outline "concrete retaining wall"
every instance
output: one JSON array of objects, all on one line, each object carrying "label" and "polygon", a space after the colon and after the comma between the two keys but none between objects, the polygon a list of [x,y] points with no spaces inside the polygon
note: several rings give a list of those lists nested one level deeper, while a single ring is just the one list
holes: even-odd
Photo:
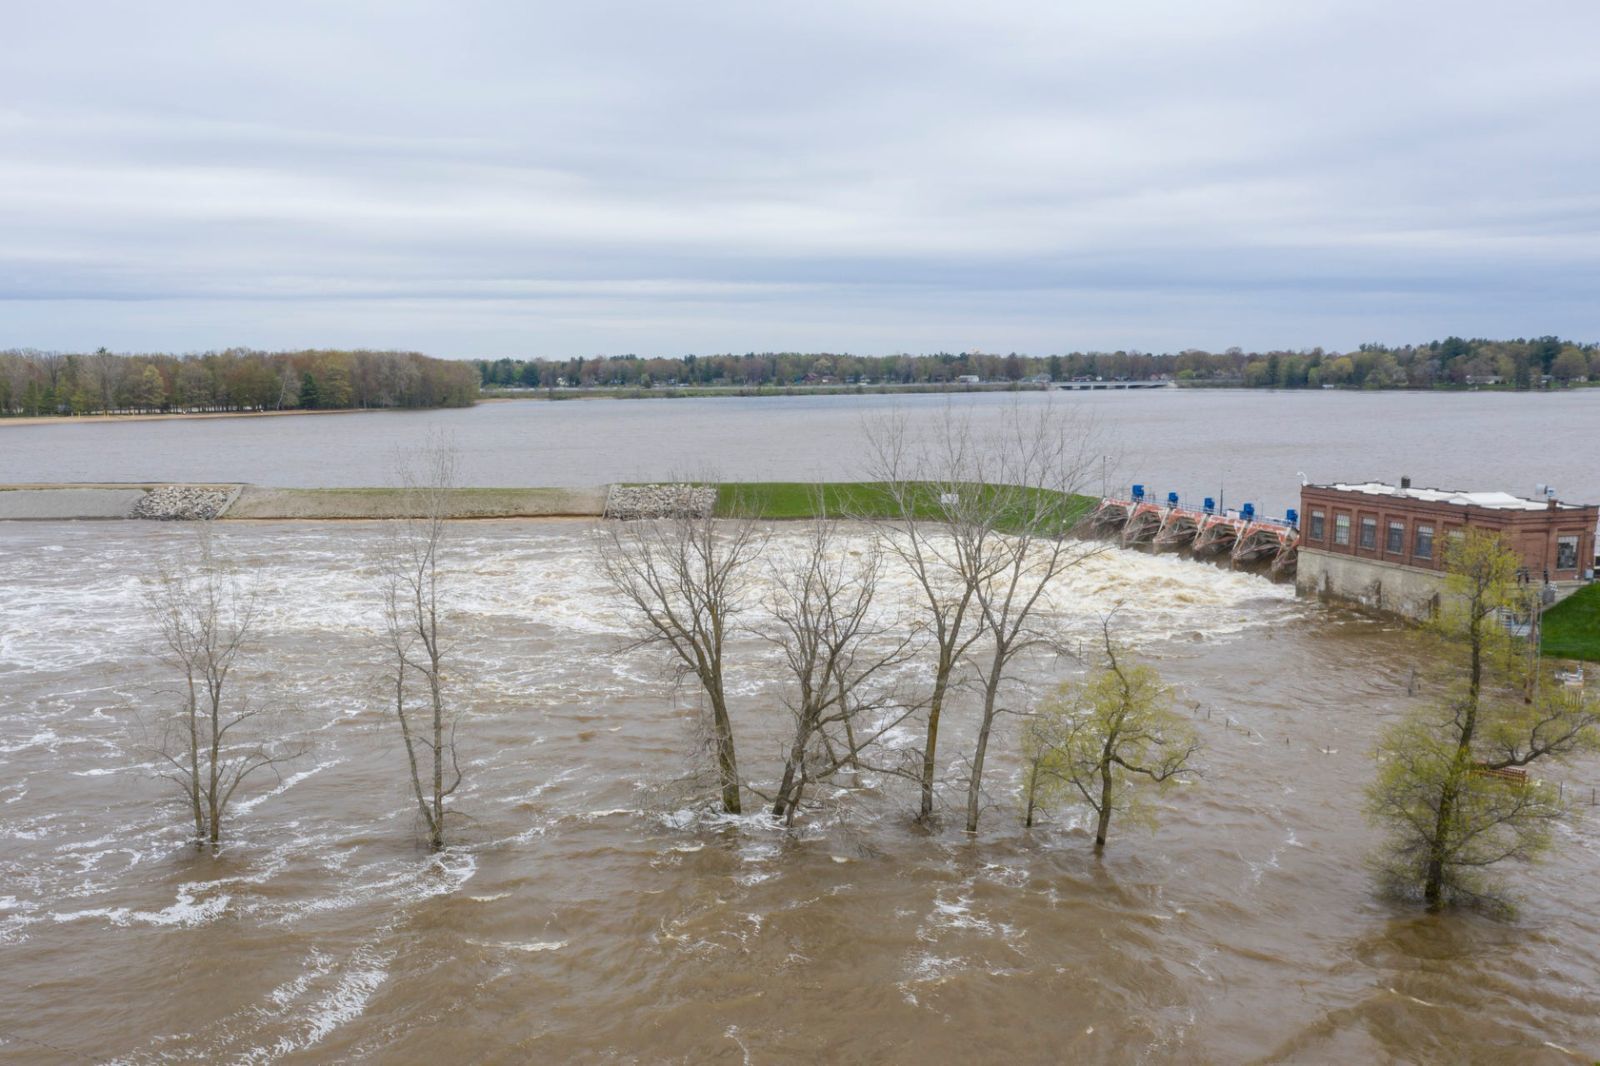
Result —
[{"label": "concrete retaining wall", "polygon": [[[344,489],[279,489],[237,485],[29,485],[0,487],[0,519],[68,520],[145,518],[162,520],[237,519],[378,519],[404,517],[413,510],[405,492],[396,488]],[[606,489],[598,487],[590,489],[497,489],[463,488],[450,490],[447,501],[448,517],[458,519],[490,518],[599,517],[605,508]]]},{"label": "concrete retaining wall", "polygon": [[1306,549],[1302,544],[1298,552],[1296,588],[1302,595],[1316,595],[1419,620],[1430,618],[1445,590],[1444,575],[1375,560],[1370,560]]},{"label": "concrete retaining wall", "polygon": [[143,486],[0,488],[0,520],[53,520],[120,519],[129,517],[133,509],[146,495],[148,489]]},{"label": "concrete retaining wall", "polygon": [[[323,489],[282,489],[247,486],[225,513],[226,520],[377,519],[405,517],[416,511],[405,490],[391,488]],[[459,488],[447,490],[447,516],[454,519],[561,517],[599,517],[603,512],[606,494],[604,487],[591,489],[519,488]]]},{"label": "concrete retaining wall", "polygon": [[[1296,588],[1301,595],[1315,595],[1418,620],[1431,618],[1448,591],[1447,574],[1407,567],[1387,562],[1307,549],[1302,545],[1298,553]],[[1562,582],[1551,585],[1557,602],[1583,587],[1583,582]]]}]

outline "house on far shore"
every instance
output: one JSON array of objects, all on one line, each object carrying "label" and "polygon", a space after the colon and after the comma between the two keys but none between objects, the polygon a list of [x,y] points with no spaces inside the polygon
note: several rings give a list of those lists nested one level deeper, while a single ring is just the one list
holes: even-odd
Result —
[{"label": "house on far shore", "polygon": [[981,378],[977,375],[967,374],[956,377],[956,383],[961,384],[977,384],[981,383]]},{"label": "house on far shore", "polygon": [[1417,618],[1432,616],[1446,587],[1444,547],[1448,537],[1468,526],[1500,533],[1521,558],[1521,578],[1553,603],[1595,579],[1596,526],[1600,521],[1600,506],[1562,503],[1550,491],[1544,499],[1525,499],[1501,492],[1466,492],[1412,487],[1407,477],[1398,486],[1381,483],[1303,485],[1301,495],[1301,534],[1296,580],[1297,590]]}]

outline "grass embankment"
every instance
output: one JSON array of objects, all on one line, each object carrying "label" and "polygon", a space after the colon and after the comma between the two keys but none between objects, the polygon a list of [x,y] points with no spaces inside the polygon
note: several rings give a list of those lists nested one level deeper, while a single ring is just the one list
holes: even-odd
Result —
[{"label": "grass embankment", "polygon": [[[718,488],[717,514],[727,517],[737,516],[776,520],[801,519],[822,515],[852,518],[886,518],[899,516],[901,507],[886,484],[869,482],[813,483],[780,482],[722,483]],[[1020,528],[1024,521],[1043,515],[1063,529],[1071,529],[1100,502],[1094,497],[1032,489],[984,485],[975,489],[1001,506],[1000,528]],[[911,503],[918,517],[930,520],[943,520],[947,514],[939,499],[940,487],[924,483],[915,486]]]},{"label": "grass embankment", "polygon": [[1544,655],[1550,657],[1600,662],[1600,583],[1589,585],[1548,610],[1543,616],[1541,650]]}]

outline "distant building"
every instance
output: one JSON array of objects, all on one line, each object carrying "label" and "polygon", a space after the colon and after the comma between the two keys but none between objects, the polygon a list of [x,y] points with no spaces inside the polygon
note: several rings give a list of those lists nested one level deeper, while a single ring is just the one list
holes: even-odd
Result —
[{"label": "distant building", "polygon": [[977,375],[969,374],[957,376],[956,381],[959,384],[977,384],[981,382],[981,378]]},{"label": "distant building", "polygon": [[1412,487],[1406,478],[1397,486],[1381,483],[1304,485],[1301,494],[1301,535],[1296,582],[1299,589],[1417,618],[1431,616],[1445,587],[1444,546],[1450,536],[1468,526],[1500,533],[1520,556],[1523,580],[1548,589],[1557,600],[1594,579],[1596,532],[1600,506],[1563,503],[1553,498],[1532,501],[1500,492],[1463,492]]}]

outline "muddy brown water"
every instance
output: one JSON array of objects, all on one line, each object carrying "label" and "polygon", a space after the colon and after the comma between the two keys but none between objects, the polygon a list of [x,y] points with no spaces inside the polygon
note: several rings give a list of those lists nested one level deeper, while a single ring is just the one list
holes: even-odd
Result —
[{"label": "muddy brown water", "polygon": [[[455,687],[465,707],[457,844],[436,858],[418,849],[396,732],[382,709],[368,523],[247,524],[222,531],[222,544],[257,575],[268,609],[245,679],[314,741],[311,753],[238,803],[222,855],[198,857],[185,847],[173,793],[129,742],[136,721],[166,698],[137,594],[153,558],[184,544],[188,530],[131,523],[7,525],[0,540],[0,1060],[21,1064],[86,1062],[678,1063],[941,1062],[1577,1062],[1600,1056],[1600,886],[1595,818],[1565,829],[1545,866],[1506,869],[1522,903],[1514,921],[1464,914],[1430,917],[1374,896],[1362,861],[1377,839],[1360,814],[1376,730],[1403,707],[1418,648],[1403,629],[1297,601],[1285,587],[1182,560],[1112,552],[1063,584],[1050,620],[1061,633],[1086,635],[1095,613],[1124,598],[1128,633],[1174,685],[1206,742],[1204,778],[1163,801],[1154,832],[1118,825],[1104,861],[1094,859],[1081,815],[1063,811],[1029,833],[1017,824],[1015,736],[999,739],[982,833],[913,826],[909,790],[874,778],[817,810],[794,832],[711,814],[688,785],[691,694],[674,695],[654,659],[614,653],[624,624],[589,566],[585,523],[508,521],[454,526]],[[741,644],[735,703],[746,777],[771,782],[783,713],[767,648]],[[1030,661],[1018,703],[1076,668],[1069,660]],[[970,714],[952,713],[945,778],[954,804],[955,755],[970,742]],[[1600,778],[1590,763],[1559,772],[1575,791]]]}]

